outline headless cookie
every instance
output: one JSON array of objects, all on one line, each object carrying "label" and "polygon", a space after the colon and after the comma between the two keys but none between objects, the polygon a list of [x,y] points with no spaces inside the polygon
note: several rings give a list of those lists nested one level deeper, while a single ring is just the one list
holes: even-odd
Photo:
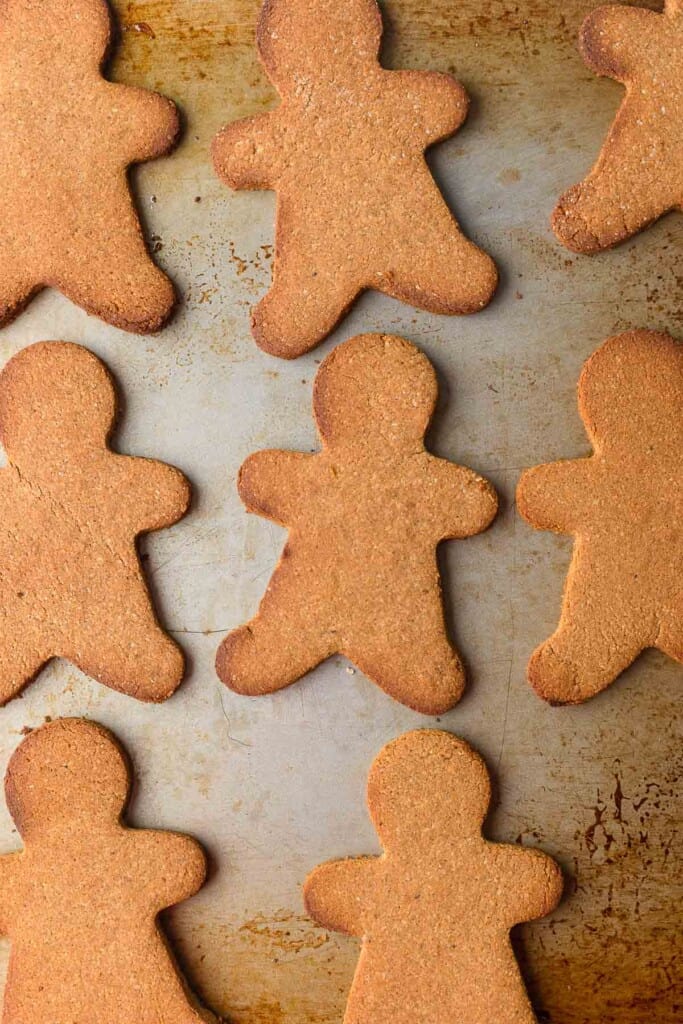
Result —
[{"label": "headless cookie", "polygon": [[232,690],[249,695],[266,694],[287,686],[334,653],[343,653],[392,697],[425,714],[439,714],[456,704],[464,687],[464,670],[447,637],[435,549],[441,540],[471,536],[484,530],[495,516],[497,501],[492,485],[471,471],[429,454],[424,448],[424,436],[437,400],[437,381],[430,363],[414,346],[397,337],[366,334],[338,346],[323,363],[314,382],[314,413],[324,446],[318,455],[268,450],[251,456],[240,469],[239,492],[248,509],[289,528],[289,539],[254,620],[224,639],[217,656],[218,675]]},{"label": "headless cookie", "polygon": [[579,253],[595,253],[625,240],[668,211],[683,208],[683,1],[666,0],[664,13],[627,6],[604,6],[590,14],[581,30],[581,52],[590,69],[623,83],[628,91],[595,166],[587,178],[562,196],[553,216],[553,227],[562,244]]},{"label": "headless cookie", "polygon": [[309,350],[329,334],[362,290],[373,288],[431,312],[449,314],[477,312],[491,300],[498,278],[492,260],[464,237],[444,201],[424,159],[425,148],[455,133],[465,118],[468,104],[465,91],[452,77],[438,73],[384,70],[377,61],[383,22],[375,0],[265,0],[257,33],[259,58],[283,99],[279,109],[229,125],[214,139],[213,154],[217,173],[231,188],[274,189],[278,195],[275,258],[272,288],[253,313],[252,328],[257,344],[272,354],[291,359]]},{"label": "headless cookie", "polygon": [[106,445],[115,417],[115,392],[106,367],[92,354],[78,345],[50,342],[31,345],[10,360],[0,375],[0,435],[9,463],[0,470],[0,619],[0,703],[5,703],[30,682],[51,658],[58,656],[69,659],[100,682],[142,700],[159,701],[171,695],[183,676],[183,654],[158,626],[136,552],[135,538],[141,533],[171,525],[182,517],[189,504],[189,486],[180,472],[160,462],[118,455]]},{"label": "headless cookie", "polygon": [[126,330],[147,334],[162,327],[174,305],[174,290],[168,278],[155,266],[148,254],[125,174],[129,165],[158,157],[172,149],[180,130],[175,104],[153,92],[111,83],[102,78],[101,66],[110,43],[110,14],[105,0],[0,0],[0,321],[9,322],[43,286],[53,286],[90,313]]},{"label": "headless cookie", "polygon": [[125,754],[112,735],[102,727],[81,719],[56,720],[30,734],[13,755],[6,776],[7,803],[24,843],[23,852],[0,856],[0,929],[12,942],[4,1001],[2,1024],[27,1024],[31,1021],[68,1024],[198,1024],[215,1019],[194,1004],[164,939],[156,916],[165,908],[191,897],[203,884],[206,870],[202,847],[185,835],[127,828],[121,822],[130,787],[130,771]]},{"label": "headless cookie", "polygon": [[529,665],[529,679],[536,691],[551,703],[579,703],[606,688],[645,648],[656,647],[683,663],[683,581],[680,570],[683,553],[683,348],[667,335],[642,330],[610,338],[588,359],[579,381],[579,409],[595,453],[592,457],[537,466],[521,476],[516,499],[522,516],[535,527],[575,535],[576,542],[564,594],[561,618],[555,634],[535,651]]},{"label": "headless cookie", "polygon": [[540,851],[487,842],[480,833],[490,800],[490,786],[485,764],[465,742],[445,732],[423,730],[406,734],[386,746],[372,765],[368,783],[368,808],[384,850],[383,856],[332,861],[315,869],[303,885],[307,913],[324,927],[363,938],[363,947],[346,1008],[344,1024],[493,1024],[536,1024],[510,945],[509,930],[516,924],[546,915],[558,904],[562,891],[562,876],[554,861]]}]

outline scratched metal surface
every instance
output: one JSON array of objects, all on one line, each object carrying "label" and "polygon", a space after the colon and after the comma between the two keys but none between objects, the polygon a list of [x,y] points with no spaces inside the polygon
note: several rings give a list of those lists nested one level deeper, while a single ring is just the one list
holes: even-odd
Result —
[{"label": "scratched metal surface", "polygon": [[[674,1024],[683,1014],[679,778],[681,669],[656,653],[645,656],[608,692],[580,709],[550,709],[534,696],[523,679],[526,657],[555,624],[570,541],[532,532],[515,516],[512,498],[521,467],[587,451],[575,404],[575,383],[583,360],[609,332],[637,324],[683,333],[682,216],[671,216],[616,252],[592,259],[572,257],[556,244],[548,229],[548,215],[560,191],[587,171],[620,98],[619,87],[586,71],[575,49],[576,30],[591,1],[491,0],[387,0],[387,65],[452,70],[475,100],[467,127],[432,155],[434,170],[464,225],[498,260],[504,281],[489,310],[467,320],[433,317],[368,294],[328,344],[291,365],[260,354],[248,335],[248,308],[267,286],[273,231],[273,198],[267,194],[228,194],[212,176],[207,153],[212,134],[225,121],[266,108],[274,97],[253,52],[256,0],[117,0],[124,31],[112,71],[115,79],[160,89],[180,103],[185,119],[184,141],[175,155],[135,172],[136,189],[161,262],[185,296],[174,324],[154,340],[129,336],[87,317],[56,294],[44,293],[0,339],[2,360],[35,339],[62,338],[83,342],[105,357],[117,376],[124,399],[118,442],[123,450],[156,456],[180,466],[195,483],[195,507],[183,523],[146,541],[147,563],[164,619],[190,656],[192,669],[180,692],[163,707],[143,707],[92,682],[64,663],[53,664],[32,688],[0,714],[0,768],[26,729],[51,716],[86,714],[114,728],[129,746],[140,776],[131,814],[135,823],[188,830],[200,837],[212,859],[212,879],[200,895],[169,916],[168,923],[192,982],[212,1008],[238,1022],[339,1022],[357,954],[356,943],[323,933],[301,915],[300,882],[321,859],[378,849],[363,806],[367,765],[386,740],[428,721],[393,703],[339,658],[280,695],[251,701],[231,695],[215,679],[211,663],[221,635],[253,613],[284,537],[274,526],[245,515],[234,490],[235,471],[246,454],[262,446],[312,448],[311,383],[319,360],[335,343],[362,330],[392,330],[420,344],[439,369],[443,397],[432,435],[433,448],[488,475],[502,495],[502,513],[487,535],[449,546],[443,554],[455,634],[472,673],[467,697],[441,723],[479,746],[498,783],[490,835],[539,845],[557,856],[567,872],[567,898],[552,917],[520,932],[516,940],[540,1020],[560,1024]],[[0,821],[3,849],[18,842],[3,806]]]}]

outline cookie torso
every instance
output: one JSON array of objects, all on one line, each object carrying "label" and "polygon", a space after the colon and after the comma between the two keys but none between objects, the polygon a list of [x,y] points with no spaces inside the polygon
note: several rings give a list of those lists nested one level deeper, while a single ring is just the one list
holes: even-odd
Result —
[{"label": "cookie torso", "polygon": [[355,446],[346,453],[328,449],[310,460],[310,487],[303,496],[300,514],[292,523],[287,547],[308,570],[322,599],[335,609],[335,621],[329,624],[342,651],[358,648],[366,631],[384,632],[396,616],[396,602],[413,606],[416,617],[420,615],[421,605],[430,591],[440,592],[435,550],[440,537],[436,528],[432,532],[417,526],[420,516],[429,517],[424,503],[429,484],[430,456],[424,452],[405,457],[401,452],[374,451],[365,458]]},{"label": "cookie torso", "polygon": [[284,126],[282,170],[273,181],[281,197],[277,232],[281,246],[295,244],[319,274],[335,273],[348,279],[348,292],[391,286],[392,276],[405,271],[403,256],[410,248],[418,262],[426,258],[441,237],[447,247],[454,223],[425,162],[424,151],[434,135],[420,111],[412,124],[405,112],[406,90],[401,90],[400,75],[369,64],[352,80],[315,81],[302,97],[286,97],[277,114]]},{"label": "cookie torso", "polygon": [[[475,893],[490,892],[490,910],[495,910],[495,892],[500,883],[496,847],[483,842],[461,849],[455,842],[428,850],[428,855],[406,858],[405,864],[395,854],[385,858],[378,880],[376,909],[367,917],[367,941],[344,1024],[365,1024],[369,1021],[432,1024],[445,1024],[456,1019],[478,1024],[494,1019],[516,1024],[532,1024],[534,1019],[509,940],[509,927],[482,908],[475,923],[472,919]],[[406,957],[407,936],[414,936],[419,943],[419,957]],[[401,964],[402,983],[397,984],[396,964]]]},{"label": "cookie torso", "polygon": [[126,588],[126,613],[156,629],[156,624],[131,532],[131,522],[124,514],[112,515],[111,498],[113,452],[95,453],[89,466],[73,465],[60,474],[49,469],[42,479],[13,466],[0,472],[0,512],[9,542],[3,558],[3,571],[0,580],[0,617],[5,623],[4,635],[17,630],[25,636],[33,635],[42,651],[67,657],[74,652],[74,624],[93,635],[114,632],[118,603],[113,601],[108,615],[97,595],[101,578],[111,580],[110,597]]},{"label": "cookie torso", "polygon": [[[28,80],[18,75],[15,64],[7,59],[8,40],[3,40],[0,4],[0,180],[3,229],[0,239],[0,267],[14,261],[37,281],[59,281],[63,261],[74,239],[92,234],[99,237],[100,244],[114,246],[114,257],[119,224],[139,232],[137,217],[131,203],[125,179],[125,164],[119,150],[106,147],[107,134],[118,129],[112,123],[115,88],[99,78],[86,79],[78,66],[60,68],[57,74],[49,61],[33,70]],[[102,214],[102,191],[108,196],[108,217]],[[38,98],[51,96],[49,107]]]},{"label": "cookie torso", "polygon": [[[39,908],[39,918],[29,913],[19,917],[13,932],[10,975],[3,1024],[23,1024],[37,1018],[59,1024],[128,1024],[132,1019],[142,1024],[157,1024],[159,1010],[163,1007],[163,1020],[173,1024],[198,1024],[203,1018],[188,1005],[181,979],[167,965],[168,951],[157,929],[151,903],[147,921],[141,920],[140,900],[127,896],[125,882],[135,884],[136,861],[134,845],[127,830],[113,827],[107,834],[90,833],[88,855],[84,857],[83,836],[62,836],[42,847],[38,856],[28,849],[22,856],[23,880],[15,895],[25,908]],[[121,899],[111,900],[112,886],[121,885]],[[156,967],[153,993],[150,989],[150,970]],[[74,913],[74,908],[88,907],[88,914]],[[164,867],[160,850],[159,867]]]},{"label": "cookie torso", "polygon": [[588,510],[575,531],[581,543],[613,556],[615,574],[644,581],[650,578],[657,581],[654,594],[647,585],[642,588],[642,596],[653,611],[660,598],[665,605],[674,600],[682,610],[683,579],[678,569],[675,553],[681,546],[680,524],[683,520],[683,462],[680,455],[683,438],[678,425],[664,414],[662,418],[662,443],[645,452],[623,451],[610,456],[593,456],[591,463],[594,473],[589,492],[581,496]]}]

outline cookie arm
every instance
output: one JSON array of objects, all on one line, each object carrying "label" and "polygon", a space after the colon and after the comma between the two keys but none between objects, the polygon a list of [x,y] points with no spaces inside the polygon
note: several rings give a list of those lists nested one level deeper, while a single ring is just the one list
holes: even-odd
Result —
[{"label": "cookie arm", "polygon": [[162,462],[141,457],[115,456],[120,466],[120,490],[122,501],[129,508],[135,530],[141,533],[169,526],[177,522],[186,512],[190,504],[191,492],[190,484],[179,470]]},{"label": "cookie arm", "polygon": [[394,71],[388,73],[392,81],[396,108],[404,111],[409,124],[417,130],[424,132],[424,148],[454,134],[466,119],[469,106],[469,99],[463,86],[448,74],[426,71]]},{"label": "cookie arm", "polygon": [[306,878],[303,889],[304,903],[307,914],[324,928],[361,938],[365,931],[367,915],[375,895],[380,864],[379,857],[360,857],[328,862],[317,867]]},{"label": "cookie arm", "polygon": [[248,511],[262,516],[284,526],[290,525],[305,501],[307,486],[306,478],[313,464],[313,456],[304,453],[274,450],[267,450],[251,454],[241,466],[238,476],[238,492]]},{"label": "cookie arm", "polygon": [[560,461],[530,468],[522,474],[517,487],[516,498],[518,510],[524,519],[535,528],[561,533],[574,533],[583,518],[584,507],[591,488],[592,458]]},{"label": "cookie arm", "polygon": [[129,163],[135,163],[150,160],[169,152],[177,142],[180,132],[180,122],[177,108],[173,102],[157,93],[139,88],[109,83],[104,84],[109,89],[112,129],[117,137]]},{"label": "cookie arm", "polygon": [[179,903],[197,893],[205,881],[207,868],[205,855],[199,843],[189,836],[178,833],[149,830],[130,830],[131,842],[131,857],[135,866],[136,875],[143,881],[156,909],[160,910]]},{"label": "cookie arm", "polygon": [[559,904],[563,892],[564,881],[561,869],[551,857],[540,850],[513,846],[494,846],[500,882],[498,889],[501,907],[505,914],[507,926],[511,926],[546,916]]},{"label": "cookie arm", "polygon": [[478,534],[488,527],[496,515],[498,504],[496,492],[490,483],[470,469],[430,456],[426,500],[434,506],[440,539],[463,538]]},{"label": "cookie arm", "polygon": [[643,48],[643,32],[655,17],[661,20],[661,15],[645,9],[611,5],[598,8],[586,17],[580,30],[579,43],[581,54],[586,64],[597,74],[623,80],[628,77],[636,61],[642,60]]},{"label": "cookie arm", "polygon": [[273,188],[278,178],[282,161],[283,136],[279,131],[279,120],[277,111],[246,118],[225,127],[215,136],[212,145],[212,155],[215,171],[219,178],[233,189],[264,189]]}]

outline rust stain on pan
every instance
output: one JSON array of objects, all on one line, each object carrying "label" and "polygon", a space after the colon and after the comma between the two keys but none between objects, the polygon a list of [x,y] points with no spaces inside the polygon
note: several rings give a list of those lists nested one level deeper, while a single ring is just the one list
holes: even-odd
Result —
[{"label": "rust stain on pan", "polygon": [[[593,804],[583,809],[566,852],[572,859],[567,899],[555,914],[520,935],[519,944],[531,991],[541,1021],[566,1024],[639,1024],[646,1018],[659,1024],[676,1024],[683,1015],[683,934],[678,924],[681,883],[679,824],[682,810],[679,783],[682,766],[680,758],[657,774],[634,783],[632,770],[625,783],[619,761],[614,765],[612,782],[606,790],[597,790]],[[554,829],[549,821],[548,834]]]},{"label": "rust stain on pan", "polygon": [[[324,1024],[342,1019],[346,996],[358,955],[358,945],[353,941],[330,935],[301,915],[282,908],[267,914],[259,912],[245,922],[205,921],[193,927],[183,927],[182,960],[198,983],[202,996],[228,1020],[237,1024],[278,1024],[293,1021],[309,1024]],[[168,930],[175,931],[172,921]]]}]

